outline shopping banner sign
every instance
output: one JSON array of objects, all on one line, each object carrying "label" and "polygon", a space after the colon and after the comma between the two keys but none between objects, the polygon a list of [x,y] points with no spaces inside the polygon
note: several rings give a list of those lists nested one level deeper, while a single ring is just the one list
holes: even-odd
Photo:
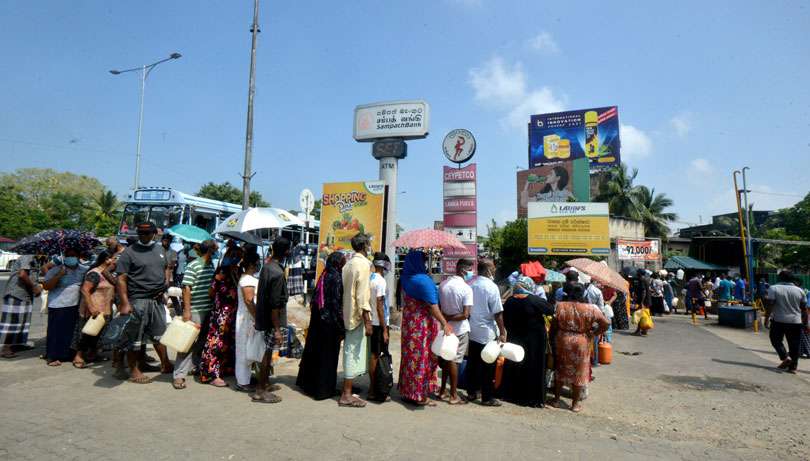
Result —
[{"label": "shopping banner sign", "polygon": [[385,196],[385,182],[381,181],[327,183],[323,185],[317,268],[318,277],[325,266],[326,259],[332,252],[340,250],[351,250],[351,238],[362,231],[371,237],[371,247],[374,252],[381,251],[383,228]]},{"label": "shopping banner sign", "polygon": [[620,165],[620,140],[618,110],[616,106],[604,107],[536,115],[531,116],[529,127],[529,168],[543,165],[560,163],[579,158],[589,158],[591,169],[598,169]]},{"label": "shopping banner sign", "polygon": [[462,258],[468,258],[477,259],[477,196],[476,191],[477,167],[474,163],[461,168],[443,166],[443,208],[444,214],[443,229],[455,235],[465,246],[466,250],[445,249],[442,256],[442,271],[445,275],[454,274],[457,262]]},{"label": "shopping banner sign", "polygon": [[619,260],[654,261],[660,260],[660,240],[656,239],[644,240],[629,240],[617,239],[616,244],[617,252]]},{"label": "shopping banner sign", "polygon": [[528,253],[534,255],[593,256],[606,256],[610,254],[609,213],[607,203],[576,202],[529,202],[528,207]]}]

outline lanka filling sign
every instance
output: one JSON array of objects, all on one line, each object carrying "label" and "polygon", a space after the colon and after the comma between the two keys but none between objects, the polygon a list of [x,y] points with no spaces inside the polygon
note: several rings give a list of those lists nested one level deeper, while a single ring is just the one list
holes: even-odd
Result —
[{"label": "lanka filling sign", "polygon": [[608,203],[572,202],[528,202],[528,253],[535,255],[560,255],[605,256],[610,254],[609,221]]},{"label": "lanka filling sign", "polygon": [[323,184],[317,268],[318,277],[325,266],[327,257],[332,253],[339,250],[351,250],[351,239],[357,234],[363,232],[370,236],[372,252],[381,251],[382,243],[382,233],[385,197],[385,183],[381,181],[364,182],[328,183]]}]

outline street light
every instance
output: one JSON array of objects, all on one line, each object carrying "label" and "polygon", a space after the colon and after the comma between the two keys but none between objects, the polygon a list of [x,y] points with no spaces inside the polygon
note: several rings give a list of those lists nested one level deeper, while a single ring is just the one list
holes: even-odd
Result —
[{"label": "street light", "polygon": [[133,189],[137,189],[139,185],[141,154],[141,142],[143,121],[144,103],[144,95],[146,79],[152,70],[158,65],[167,61],[179,59],[182,55],[179,53],[175,52],[170,54],[168,58],[163,59],[147,65],[123,70],[118,70],[114,69],[109,71],[112,75],[119,75],[125,73],[136,71],[141,71],[140,101],[139,118],[136,153],[136,162]]}]

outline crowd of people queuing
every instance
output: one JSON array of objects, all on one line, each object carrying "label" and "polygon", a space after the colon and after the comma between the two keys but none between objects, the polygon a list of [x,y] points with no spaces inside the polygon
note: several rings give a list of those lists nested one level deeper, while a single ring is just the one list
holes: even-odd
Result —
[{"label": "crowd of people queuing", "polygon": [[[103,315],[109,328],[115,311],[128,319],[112,352],[113,366],[132,383],[151,384],[147,371],[171,374],[174,389],[185,390],[189,375],[197,375],[198,382],[228,388],[225,377],[235,375],[235,390],[247,393],[256,403],[279,403],[279,385],[271,382],[274,356],[284,355],[290,343],[287,321],[288,290],[285,263],[291,253],[290,241],[280,236],[272,244],[272,253],[262,260],[255,246],[229,241],[223,252],[214,239],[173,251],[171,235],[158,238],[153,223],[138,224],[136,237],[126,247],[111,237],[89,266],[78,249],[68,248],[61,258],[49,261],[43,254],[19,258],[4,293],[0,331],[3,358],[15,357],[15,347],[26,345],[34,298],[47,289],[47,336],[45,358],[49,367],[69,362],[78,369],[102,358],[99,337],[82,333],[85,322]],[[422,250],[411,250],[404,258],[398,286],[401,291],[401,361],[397,383],[400,399],[417,406],[434,406],[443,401],[455,406],[478,401],[483,406],[501,406],[501,399],[528,407],[559,406],[564,386],[570,388],[572,412],[580,412],[598,360],[599,342],[611,342],[613,330],[629,330],[632,311],[648,308],[654,317],[678,310],[679,304],[696,313],[709,297],[745,299],[745,285],[737,275],[732,281],[721,275],[715,283],[697,275],[685,282],[665,271],[651,273],[640,268],[624,290],[603,284],[569,267],[564,284],[542,285],[543,280],[516,272],[509,276],[507,286],[496,284],[496,267],[491,259],[459,259],[455,273],[438,285],[429,274],[428,258]],[[335,398],[341,407],[362,408],[370,401],[386,402],[393,381],[389,349],[390,305],[386,277],[393,265],[385,253],[370,254],[371,241],[361,232],[351,239],[352,251],[336,251],[328,256],[309,303],[310,321],[295,385],[315,400]],[[795,286],[789,273],[782,272],[779,284],[760,296],[770,301],[771,339],[782,361],[780,368],[795,372],[799,356],[810,352],[806,326],[807,294]],[[178,352],[172,364],[160,339],[173,315],[199,326],[200,333],[188,352]],[[481,352],[493,341],[521,346],[525,354],[523,361],[485,362]],[[446,361],[430,350],[439,334],[458,338],[456,354]],[[368,374],[371,383],[365,400],[353,392],[355,379]],[[248,347],[258,339],[264,353],[260,360],[248,360]],[[152,366],[145,351],[151,341],[160,363]],[[343,383],[338,387],[338,370],[342,352]],[[640,322],[636,334],[647,334]],[[781,343],[787,335],[788,351]]]}]

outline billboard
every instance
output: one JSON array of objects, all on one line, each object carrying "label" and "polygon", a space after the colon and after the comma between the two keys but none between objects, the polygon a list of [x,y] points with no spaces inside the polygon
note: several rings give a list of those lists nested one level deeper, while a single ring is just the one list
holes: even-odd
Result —
[{"label": "billboard", "polygon": [[323,187],[318,253],[317,272],[318,277],[325,265],[326,259],[332,252],[339,250],[351,250],[350,239],[360,232],[370,235],[372,251],[381,251],[383,232],[383,225],[385,197],[385,184],[382,180],[365,182],[325,183]]},{"label": "billboard", "polygon": [[608,204],[587,202],[530,202],[528,206],[528,253],[535,255],[594,256],[606,256],[610,254],[609,219]]},{"label": "billboard", "polygon": [[447,274],[453,274],[458,260],[462,258],[477,259],[477,197],[476,192],[477,170],[476,164],[470,164],[462,168],[443,166],[443,188],[444,192],[443,203],[444,218],[443,223],[443,229],[457,237],[465,246],[466,250],[445,249],[442,258],[442,273]]},{"label": "billboard", "polygon": [[650,261],[655,261],[660,260],[660,240],[656,239],[644,240],[631,240],[617,239],[616,244],[617,254],[619,260]]},{"label": "billboard", "polygon": [[394,101],[368,104],[355,107],[354,117],[354,140],[361,142],[365,141],[370,142],[378,139],[389,138],[417,139],[427,137],[429,130],[429,106],[426,101],[418,100],[411,101]]},{"label": "billboard", "polygon": [[529,137],[529,168],[581,158],[587,158],[592,169],[603,167],[611,167],[620,164],[620,145],[618,111],[616,106],[535,115],[531,116],[528,133]]}]

